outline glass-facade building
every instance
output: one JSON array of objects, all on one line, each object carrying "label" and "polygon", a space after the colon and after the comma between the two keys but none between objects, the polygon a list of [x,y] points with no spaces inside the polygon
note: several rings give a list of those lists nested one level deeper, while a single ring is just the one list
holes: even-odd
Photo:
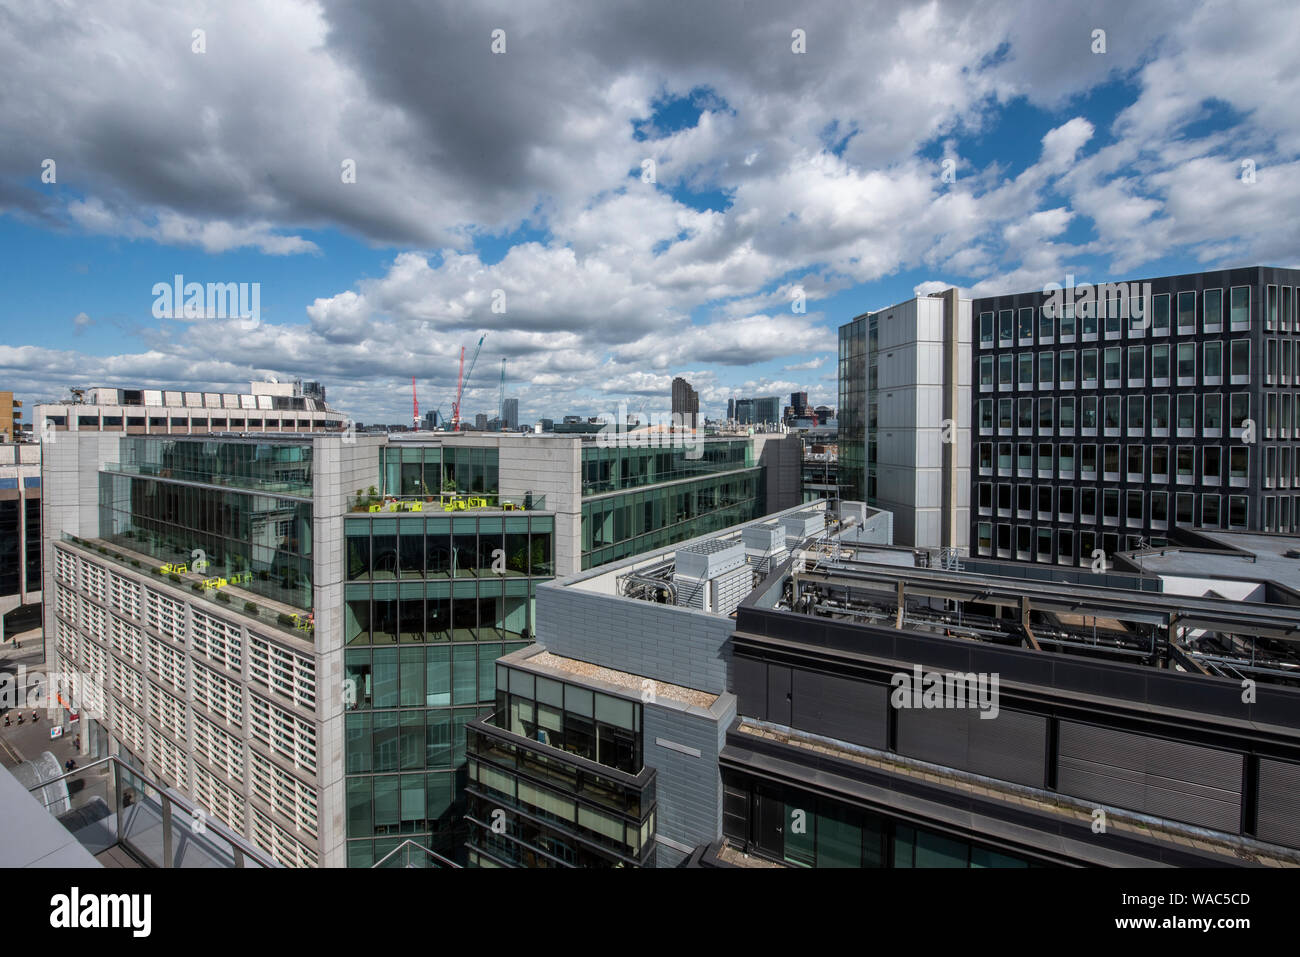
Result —
[{"label": "glass-facade building", "polygon": [[[535,631],[533,607],[537,583],[554,577],[554,515],[488,510],[454,514],[349,514],[344,521],[344,630],[347,865],[366,868],[409,838],[456,861],[465,859],[466,726],[473,720],[491,713],[496,696],[494,660],[529,644]],[[495,494],[495,450],[491,450],[491,485],[487,477],[488,457],[464,454],[483,450],[429,448],[382,449],[381,469],[404,488],[443,475],[450,466],[469,490]]]},{"label": "glass-facade building", "polygon": [[1059,298],[1035,292],[976,300],[973,354],[972,554],[1062,564],[1089,564],[1098,556],[1163,541],[1174,526],[1292,534],[1300,528],[1300,271],[1254,267],[1064,290]]},{"label": "glass-facade building", "polygon": [[633,698],[607,694],[582,685],[497,664],[495,712],[469,726],[467,819],[470,825],[469,864],[481,867],[654,867],[655,856],[656,771],[644,765],[643,705]]},{"label": "glass-facade building", "polygon": [[748,439],[704,441],[702,451],[683,448],[606,447],[584,443],[582,450],[582,569],[587,569],[765,515],[766,499],[762,468],[755,463],[753,445]]},{"label": "glass-facade building", "polygon": [[877,319],[870,315],[863,315],[840,327],[838,343],[838,373],[839,395],[838,418],[838,481],[842,497],[846,500],[872,502],[875,494],[874,474],[870,467],[872,449],[868,444],[874,442],[878,377],[876,365]]},{"label": "glass-facade building", "polygon": [[310,442],[293,443],[139,437],[120,439],[120,461],[106,464],[99,474],[100,538],[166,562],[190,565],[199,549],[211,576],[240,577],[244,589],[301,609],[312,607],[312,447]]},{"label": "glass-facade building", "polygon": [[796,867],[817,868],[1022,868],[1034,865],[1027,859],[959,837],[934,831],[793,786],[763,780],[728,770],[724,776],[724,835],[736,845],[752,849],[755,854]]}]

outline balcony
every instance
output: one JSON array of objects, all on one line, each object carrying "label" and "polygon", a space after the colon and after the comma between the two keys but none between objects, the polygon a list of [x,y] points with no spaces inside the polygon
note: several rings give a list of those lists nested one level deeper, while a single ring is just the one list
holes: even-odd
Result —
[{"label": "balcony", "polygon": [[312,612],[271,599],[266,596],[239,588],[233,579],[190,571],[187,565],[163,562],[144,553],[133,551],[119,544],[98,539],[82,539],[63,532],[60,540],[85,550],[92,559],[107,562],[138,575],[147,576],[144,583],[156,587],[165,583],[177,589],[186,584],[191,588],[183,597],[194,602],[200,599],[213,603],[221,611],[239,614],[265,627],[276,629],[308,642],[314,641],[314,617]]}]

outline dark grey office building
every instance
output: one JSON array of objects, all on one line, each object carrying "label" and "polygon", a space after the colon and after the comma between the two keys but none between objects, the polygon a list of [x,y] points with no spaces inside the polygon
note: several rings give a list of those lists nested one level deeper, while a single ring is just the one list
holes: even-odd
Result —
[{"label": "dark grey office building", "polygon": [[672,384],[671,413],[685,426],[692,429],[698,427],[699,399],[698,394],[684,378],[676,377]]},{"label": "dark grey office building", "polygon": [[976,300],[972,391],[971,554],[1061,564],[1090,564],[1099,556],[1166,539],[1173,527],[1292,533],[1300,530],[1297,374],[1300,331],[1300,271],[1258,266],[1117,283],[1083,284]]}]

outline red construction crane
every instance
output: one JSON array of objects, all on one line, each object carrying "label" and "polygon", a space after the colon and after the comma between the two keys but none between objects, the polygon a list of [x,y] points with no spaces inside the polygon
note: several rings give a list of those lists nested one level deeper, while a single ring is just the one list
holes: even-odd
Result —
[{"label": "red construction crane", "polygon": [[418,397],[417,397],[415,377],[413,375],[412,380],[413,414],[413,430],[418,432],[420,423],[419,414]]},{"label": "red construction crane", "polygon": [[452,424],[452,431],[459,431],[461,422],[461,405],[464,389],[468,384],[481,349],[486,333],[484,333],[478,341],[471,360],[468,372],[466,372],[464,364],[465,351],[463,346],[461,350],[460,363],[460,372],[458,376],[458,385],[456,401],[453,405]]}]

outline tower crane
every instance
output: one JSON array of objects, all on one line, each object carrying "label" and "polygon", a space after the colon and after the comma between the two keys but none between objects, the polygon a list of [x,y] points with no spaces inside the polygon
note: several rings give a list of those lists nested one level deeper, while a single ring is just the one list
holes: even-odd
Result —
[{"label": "tower crane", "polygon": [[464,347],[462,347],[460,360],[462,373],[458,378],[457,398],[453,406],[452,423],[452,431],[459,431],[462,418],[461,404],[464,392],[467,387],[487,333],[483,333],[478,341],[473,354],[468,371],[464,371]]}]

